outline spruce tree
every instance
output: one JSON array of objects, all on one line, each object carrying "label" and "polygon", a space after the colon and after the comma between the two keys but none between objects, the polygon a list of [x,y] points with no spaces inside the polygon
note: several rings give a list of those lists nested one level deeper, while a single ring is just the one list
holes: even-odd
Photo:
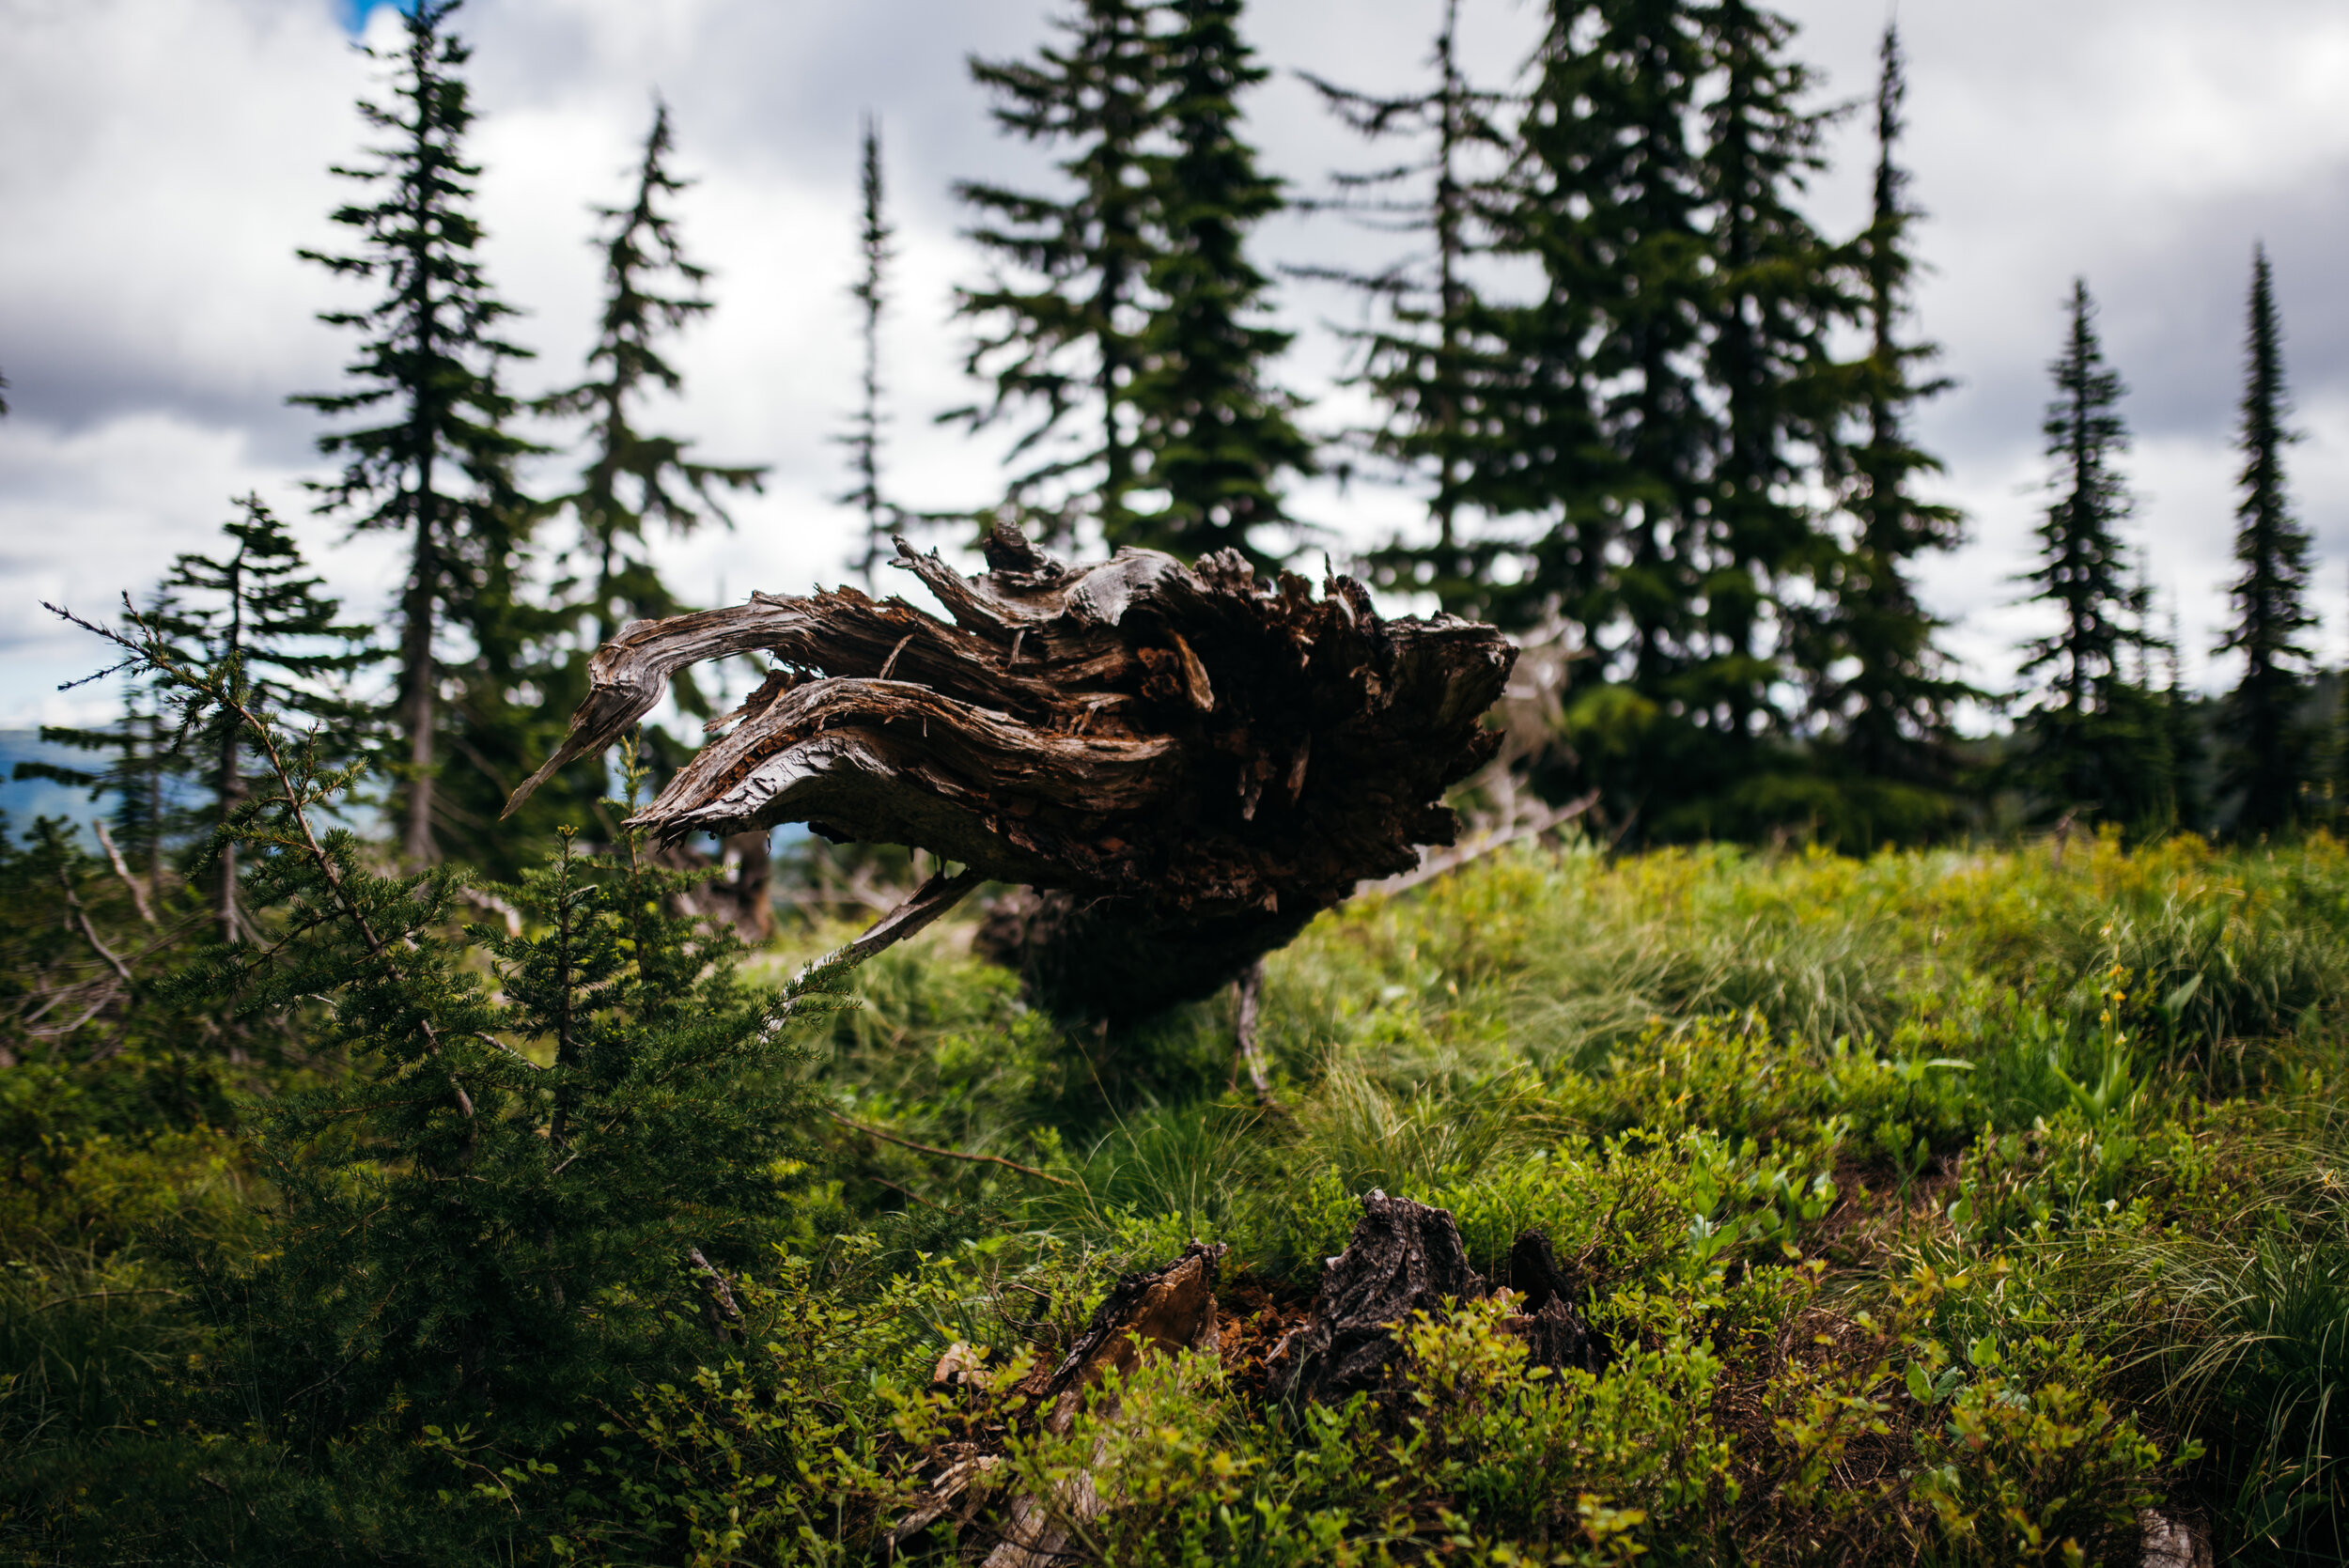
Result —
[{"label": "spruce tree", "polygon": [[988,401],[947,415],[975,429],[1034,411],[1012,449],[1011,499],[1025,507],[1048,542],[1066,539],[1082,515],[1106,532],[1125,530],[1135,473],[1131,381],[1138,368],[1143,281],[1153,251],[1147,218],[1156,194],[1148,158],[1160,120],[1160,60],[1147,0],[1080,0],[1073,13],[1055,22],[1064,45],[1041,49],[1035,61],[970,62],[972,78],[994,96],[993,116],[1005,132],[1066,152],[1058,166],[1074,188],[1057,198],[983,182],[958,182],[956,194],[982,216],[971,234],[999,270],[985,287],[958,290],[957,314],[976,326],[965,369],[992,384]]},{"label": "spruce tree", "polygon": [[1714,714],[1688,708],[1684,678],[1703,647],[1702,603],[1712,461],[1721,443],[1718,406],[1703,390],[1714,229],[1696,135],[1699,95],[1710,63],[1701,26],[1682,0],[1555,0],[1534,64],[1510,197],[1500,218],[1500,249],[1539,264],[1540,297],[1509,314],[1504,334],[1515,384],[1495,391],[1491,418],[1494,446],[1516,455],[1501,508],[1531,518],[1534,531],[1518,553],[1517,582],[1494,594],[1493,612],[1504,624],[1531,628],[1563,619],[1590,656],[1575,661],[1564,710],[1567,737],[1581,759],[1581,784],[1601,786],[1606,813],[1671,833],[1708,831],[1701,802],[1735,781],[1720,760]]},{"label": "spruce tree", "polygon": [[2156,808],[2157,769],[2152,766],[2154,716],[2142,692],[2129,682],[2124,660],[2147,609],[2131,580],[2130,553],[2118,529],[2130,511],[2130,496],[2115,462],[2129,442],[2117,405],[2125,388],[2106,361],[2094,328],[2094,307],[2084,280],[2077,280],[2069,303],[2065,349],[2049,367],[2058,391],[2042,426],[2053,464],[2052,499],[2038,530],[2039,563],[2022,578],[2061,617],[2054,632],[2027,644],[2019,670],[2030,706],[2021,725],[2024,774],[2049,813],[2092,808],[2126,826],[2142,826]]},{"label": "spruce tree", "polygon": [[1492,246],[1488,229],[1496,182],[1475,166],[1479,154],[1498,155],[1508,141],[1495,116],[1505,96],[1471,85],[1456,58],[1458,0],[1448,0],[1431,54],[1434,81],[1420,91],[1388,96],[1359,92],[1307,74],[1328,108],[1369,142],[1399,137],[1423,143],[1417,155],[1376,171],[1334,176],[1337,198],[1315,206],[1347,214],[1375,230],[1421,236],[1422,251],[1373,272],[1346,268],[1299,269],[1300,274],[1342,283],[1362,294],[1377,321],[1345,333],[1360,361],[1351,382],[1367,388],[1378,405],[1379,422],[1355,437],[1375,456],[1428,486],[1429,541],[1396,540],[1369,553],[1372,579],[1385,587],[1431,593],[1444,610],[1478,615],[1486,608],[1498,539],[1470,539],[1463,513],[1492,505],[1503,462],[1483,432],[1483,419],[1506,363],[1493,351],[1501,313],[1484,300],[1470,275],[1470,258]]},{"label": "spruce tree", "polygon": [[[463,158],[463,141],[474,118],[461,71],[470,51],[445,27],[459,0],[422,0],[404,17],[405,41],[397,52],[369,54],[395,66],[391,108],[361,100],[363,120],[385,138],[367,165],[334,171],[365,186],[368,199],[338,209],[333,220],[355,231],[359,243],[350,254],[298,253],[340,275],[381,285],[380,301],[365,310],[324,312],[321,320],[364,334],[359,355],[347,368],[355,389],[291,398],[326,415],[381,419],[320,436],[319,451],[346,461],[340,476],[319,486],[320,512],[344,514],[359,531],[397,531],[409,536],[407,579],[397,604],[397,685],[392,715],[402,854],[414,864],[438,858],[441,824],[434,795],[451,740],[462,747],[461,722],[467,688],[476,700],[493,696],[516,652],[521,560],[534,519],[511,474],[515,459],[537,449],[506,428],[517,406],[499,380],[505,364],[528,354],[498,334],[512,310],[494,296],[476,255],[483,234],[469,207],[478,167]],[[470,658],[450,659],[443,630],[462,631]],[[443,684],[459,687],[456,704],[443,704]]]},{"label": "spruce tree", "polygon": [[1783,585],[1825,557],[1825,533],[1801,497],[1815,454],[1832,442],[1838,376],[1828,348],[1828,332],[1850,312],[1829,246],[1799,210],[1808,177],[1826,166],[1819,144],[1828,113],[1803,104],[1813,86],[1810,70],[1788,53],[1795,27],[1782,17],[1740,0],[1719,0],[1701,15],[1709,68],[1719,86],[1705,108],[1702,178],[1713,220],[1704,371],[1722,409],[1703,519],[1691,524],[1688,546],[1703,594],[1702,639],[1683,688],[1690,708],[1721,714],[1719,744],[1726,752],[1751,753],[1753,741],[1785,727],[1772,696],[1787,673],[1773,607]]},{"label": "spruce tree", "polygon": [[862,544],[852,565],[872,590],[878,567],[894,554],[892,535],[902,526],[902,513],[883,499],[879,461],[884,418],[880,369],[880,327],[886,301],[886,269],[893,256],[893,231],[886,219],[880,136],[878,121],[868,117],[863,126],[862,155],[862,219],[859,237],[862,271],[849,290],[861,312],[860,334],[863,359],[859,404],[848,432],[838,439],[849,449],[856,484],[837,499],[859,509],[863,522]]},{"label": "spruce tree", "polygon": [[[1922,215],[1906,193],[1911,177],[1897,160],[1906,89],[1905,61],[1896,27],[1888,25],[1883,36],[1874,118],[1876,147],[1871,219],[1856,248],[1859,316],[1868,333],[1868,349],[1852,399],[1859,429],[1838,452],[1845,508],[1858,524],[1848,548],[1829,554],[1822,581],[1826,625],[1819,650],[1802,661],[1818,685],[1819,708],[1840,736],[1840,758],[1881,804],[1886,830],[1920,829],[1949,810],[1954,768],[1952,706],[1983,694],[1952,675],[1933,640],[1943,624],[1921,604],[1912,578],[1918,557],[1963,543],[1963,517],[1955,508],[1921,500],[1913,490],[1918,477],[1941,472],[1941,463],[1913,443],[1910,411],[1952,383],[1921,372],[1939,354],[1937,345],[1905,339],[1917,265],[1911,248],[1911,229]],[[1895,803],[1906,796],[1915,809],[1903,813]]]},{"label": "spruce tree", "polygon": [[1280,182],[1257,170],[1254,150],[1240,137],[1239,96],[1267,74],[1238,33],[1241,0],[1165,0],[1171,28],[1160,45],[1169,152],[1150,161],[1153,205],[1162,239],[1145,274],[1155,299],[1139,339],[1140,359],[1130,389],[1138,445],[1147,457],[1139,483],[1166,496],[1163,506],[1143,516],[1127,508],[1104,523],[1108,543],[1151,546],[1192,558],[1219,550],[1237,550],[1262,567],[1283,556],[1253,536],[1257,530],[1288,522],[1278,490],[1280,475],[1311,470],[1313,447],[1293,421],[1296,399],[1268,381],[1268,364],[1284,350],[1293,335],[1266,324],[1268,279],[1245,256],[1249,228],[1283,207]]},{"label": "spruce tree", "polygon": [[194,764],[181,721],[148,681],[133,673],[123,680],[121,705],[114,719],[98,725],[41,725],[39,732],[41,741],[93,755],[99,766],[83,768],[39,759],[17,760],[10,776],[19,781],[37,779],[87,790],[92,802],[111,800],[109,835],[117,849],[142,869],[148,889],[159,896],[163,891],[175,818]]},{"label": "spruce tree", "polygon": [[585,605],[599,646],[628,620],[673,615],[685,607],[661,579],[648,552],[648,526],[657,523],[681,537],[711,520],[731,527],[720,492],[758,491],[766,467],[709,464],[693,458],[685,439],[639,431],[632,422],[637,406],[656,393],[681,394],[682,376],[661,351],[661,339],[707,316],[714,306],[704,291],[709,273],[686,256],[668,206],[693,182],[671,174],[672,132],[666,103],[658,103],[636,172],[634,195],[628,206],[593,209],[613,229],[601,241],[605,294],[598,337],[587,357],[591,379],[543,397],[537,406],[545,414],[588,418],[589,457],[575,489],[549,503],[572,513],[595,574]]},{"label": "spruce tree", "polygon": [[2231,590],[2235,621],[2215,651],[2243,655],[2244,673],[2222,710],[2222,731],[2228,742],[2221,784],[2239,799],[2234,825],[2245,835],[2279,831],[2294,824],[2301,815],[2300,794],[2309,775],[2310,740],[2299,715],[2307,695],[2310,651],[2301,636],[2316,623],[2306,608],[2310,538],[2291,512],[2282,460],[2283,448],[2295,438],[2284,424],[2290,412],[2271,270],[2263,246],[2256,249],[2249,294],[2246,371],[2237,449],[2243,454],[2234,554],[2243,570]]},{"label": "spruce tree", "polygon": [[242,516],[222,525],[231,546],[217,555],[183,551],[164,578],[151,624],[183,663],[217,670],[230,703],[191,708],[181,720],[200,736],[199,775],[211,800],[208,826],[215,835],[210,900],[219,939],[232,943],[248,934],[248,923],[238,903],[239,848],[232,827],[249,790],[243,712],[265,714],[277,725],[316,732],[320,750],[334,756],[364,722],[364,706],[346,691],[347,677],[374,657],[366,626],[341,622],[339,601],[322,594],[287,527],[254,494],[238,501]]},{"label": "spruce tree", "polygon": [[2164,748],[2170,760],[2173,823],[2181,831],[2204,832],[2210,812],[2204,785],[2207,759],[2204,728],[2197,699],[2184,679],[2184,644],[2175,596],[2171,596],[2164,651],[2165,687],[2163,696]]},{"label": "spruce tree", "polygon": [[[808,1017],[832,1009],[846,962],[820,962],[780,988],[748,982],[730,931],[677,912],[692,876],[658,869],[638,835],[604,858],[579,853],[567,830],[547,862],[492,894],[519,914],[521,931],[457,924],[465,874],[451,866],[388,875],[354,833],[328,826],[359,768],[334,768],[319,747],[247,700],[233,661],[202,663],[147,619],[111,637],[173,708],[228,714],[241,725],[255,789],[229,829],[247,846],[241,898],[269,939],[214,951],[174,983],[234,1017],[301,1019],[310,1057],[345,1070],[256,1108],[254,1151],[273,1185],[272,1234],[255,1270],[217,1298],[256,1348],[249,1414],[279,1438],[312,1450],[350,1441],[390,1416],[404,1444],[420,1423],[492,1422],[506,1452],[551,1452],[638,1378],[692,1364],[729,1299],[725,1273],[765,1256],[796,1206],[811,1105],[799,1037]],[[629,753],[622,815],[644,775]]]}]

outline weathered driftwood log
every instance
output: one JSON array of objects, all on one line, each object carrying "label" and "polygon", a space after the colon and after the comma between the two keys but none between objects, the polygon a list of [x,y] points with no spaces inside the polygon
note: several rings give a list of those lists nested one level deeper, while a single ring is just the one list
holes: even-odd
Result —
[{"label": "weathered driftwood log", "polygon": [[1449,617],[1382,621],[1358,582],[1331,576],[1318,594],[1293,573],[1261,585],[1236,553],[1209,556],[1193,571],[1162,553],[1129,550],[1090,567],[1066,567],[1000,523],[983,546],[990,570],[972,580],[901,543],[899,560],[946,606],[952,623],[845,588],[630,625],[594,658],[591,688],[560,751],[516,795],[517,802],[564,762],[604,749],[656,704],[673,673],[697,661],[764,651],[778,667],[636,821],[662,839],[805,822],[828,838],[910,845],[1035,892],[1003,908],[988,928],[993,952],[1023,970],[1037,999],[1069,1017],[1126,1018],[1214,991],[1363,881],[1411,870],[1420,846],[1450,844],[1456,825],[1440,794],[1486,757],[1497,741],[1478,722],[1504,684],[1515,652],[1497,630]]},{"label": "weathered driftwood log", "polygon": [[1377,1389],[1403,1351],[1394,1331],[1417,1311],[1438,1312],[1448,1297],[1455,1304],[1484,1297],[1487,1284],[1471,1267],[1451,1213],[1375,1190],[1363,1199],[1363,1211],[1343,1253],[1325,1262],[1310,1318],[1274,1350],[1280,1386],[1290,1401],[1342,1401],[1353,1392]]}]

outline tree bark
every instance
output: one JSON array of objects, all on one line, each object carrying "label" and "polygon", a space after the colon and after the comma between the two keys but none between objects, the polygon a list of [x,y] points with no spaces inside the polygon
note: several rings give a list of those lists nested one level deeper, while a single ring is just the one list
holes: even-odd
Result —
[{"label": "tree bark", "polygon": [[1022,970],[1036,1000],[1068,1018],[1124,1020],[1212,993],[1366,880],[1411,869],[1423,844],[1451,844],[1457,827],[1440,794],[1484,761],[1498,741],[1479,722],[1504,684],[1515,652],[1497,630],[1447,616],[1384,622],[1353,580],[1333,575],[1319,594],[1293,573],[1262,586],[1236,552],[1208,556],[1195,571],[1157,551],[1123,550],[1110,562],[1072,569],[1001,523],[983,545],[990,570],[971,580],[899,543],[899,559],[947,609],[951,625],[895,598],[879,602],[850,587],[630,625],[602,648],[563,748],[515,796],[516,804],[563,763],[602,750],[657,703],[671,674],[698,661],[765,649],[779,664],[635,822],[661,838],[740,832],[801,820],[827,838],[911,845],[1028,891],[1003,901],[987,924],[982,946]]},{"label": "tree bark", "polygon": [[423,865],[438,859],[433,821],[435,694],[434,629],[438,567],[429,493],[430,470],[428,464],[420,489],[411,580],[406,592],[403,613],[400,682],[401,722],[407,733],[410,774],[402,797],[402,854],[409,865]]},{"label": "tree bark", "polygon": [[1395,1331],[1417,1312],[1438,1312],[1447,1301],[1458,1305],[1486,1296],[1486,1282],[1471,1267],[1454,1219],[1450,1212],[1373,1190],[1362,1201],[1363,1212],[1344,1252],[1326,1261],[1310,1319],[1285,1338],[1269,1358],[1278,1386],[1290,1402],[1342,1402],[1354,1392],[1376,1392],[1385,1386],[1403,1351]]}]

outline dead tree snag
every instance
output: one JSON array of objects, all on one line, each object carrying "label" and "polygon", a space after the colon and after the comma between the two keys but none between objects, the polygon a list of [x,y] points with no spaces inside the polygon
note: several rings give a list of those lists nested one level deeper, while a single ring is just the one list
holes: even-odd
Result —
[{"label": "dead tree snag", "polygon": [[777,667],[636,821],[661,838],[737,833],[801,820],[826,837],[921,846],[986,878],[1026,885],[988,924],[988,950],[1022,970],[1036,999],[1066,1017],[1124,1019],[1215,991],[1366,880],[1411,870],[1421,846],[1451,844],[1457,826],[1441,792],[1483,762],[1498,741],[1479,722],[1504,685],[1515,652],[1496,629],[1449,617],[1383,621],[1355,581],[1333,575],[1319,592],[1293,573],[1261,585],[1236,553],[1210,555],[1193,570],[1157,551],[1125,551],[1109,562],[1071,568],[1000,523],[983,546],[989,570],[971,580],[900,543],[898,560],[944,604],[951,621],[848,587],[630,625],[599,651],[566,742],[515,800],[568,760],[604,749],[655,705],[675,671],[713,658],[764,651]]}]

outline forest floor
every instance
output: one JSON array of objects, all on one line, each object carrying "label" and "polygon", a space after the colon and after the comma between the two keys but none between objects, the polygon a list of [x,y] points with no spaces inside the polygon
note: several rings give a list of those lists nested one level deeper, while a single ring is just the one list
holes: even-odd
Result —
[{"label": "forest floor", "polygon": [[[2203,1541],[2223,1560],[2341,1560],[2349,1486],[2333,1405],[2349,1351],[2349,852],[2324,836],[2288,847],[2216,851],[2193,841],[1829,856],[1703,849],[1610,859],[1583,846],[1507,851],[1402,895],[1358,898],[1268,962],[1261,1027],[1276,1103],[1236,1084],[1229,998],[1115,1034],[1055,1028],[950,924],[867,963],[808,1070],[829,1104],[797,1234],[735,1286],[739,1313],[703,1361],[599,1407],[593,1456],[498,1464],[438,1427],[403,1439],[443,1466],[443,1500],[532,1521],[515,1560],[949,1560],[990,1548],[1021,1506],[1063,1512],[1068,1562],[2131,1561],[2152,1535]],[[0,1191],[14,1258],[0,1317],[0,1424],[28,1453],[45,1440],[23,1412],[62,1386],[181,1355],[169,1233],[194,1213],[266,1204],[227,1127],[87,1134]],[[1600,1372],[1533,1365],[1501,1296],[1443,1306],[1404,1324],[1390,1385],[1344,1405],[1286,1405],[1268,1356],[1308,1312],[1325,1260],[1344,1250],[1373,1188],[1447,1211],[1476,1270],[1498,1285],[1521,1232],[1542,1229],[1609,1352]],[[1173,1261],[1193,1241],[1221,1244],[1218,1340],[1184,1355],[1143,1356],[1071,1422],[1022,1409],[1121,1274]],[[983,1481],[926,1522],[897,1529],[961,1461]],[[755,960],[785,975],[843,932],[804,929]],[[0,1527],[38,1505],[0,1500]]]}]

